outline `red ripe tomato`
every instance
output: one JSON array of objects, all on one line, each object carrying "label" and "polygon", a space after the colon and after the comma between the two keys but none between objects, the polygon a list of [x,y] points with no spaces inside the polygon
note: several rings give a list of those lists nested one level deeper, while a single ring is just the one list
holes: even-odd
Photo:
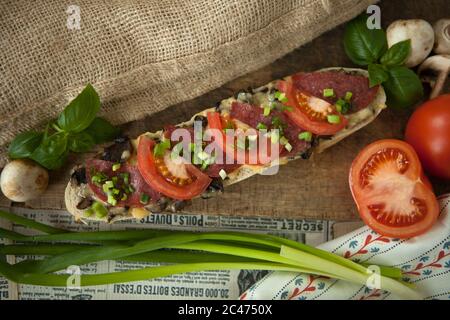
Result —
[{"label": "red ripe tomato", "polygon": [[427,172],[434,176],[446,179],[450,179],[450,94],[446,94],[426,102],[415,111],[408,122],[406,130],[406,141],[412,145],[416,151],[420,159],[422,164]]},{"label": "red ripe tomato", "polygon": [[[268,163],[272,160],[270,144],[270,138],[266,138],[265,144],[266,142],[267,149],[263,151],[258,149],[258,153],[255,158],[255,162],[250,161],[251,159],[249,150],[244,151],[243,159],[246,164],[254,164],[263,165]],[[231,127],[233,126],[232,119],[223,117],[217,112],[207,112],[208,125],[209,129],[216,129],[223,133],[224,128]],[[235,141],[230,143],[227,142],[227,138],[224,133],[221,140],[216,141],[220,149],[224,151],[225,155],[233,155],[233,160],[234,158],[236,164],[239,164],[236,143]]]},{"label": "red ripe tomato", "polygon": [[212,179],[198,169],[193,165],[189,163],[184,164],[171,161],[170,155],[163,157],[156,157],[153,153],[154,141],[148,137],[142,136],[139,140],[137,155],[138,161],[138,168],[146,183],[154,189],[162,194],[174,199],[185,200],[189,200],[203,193],[212,181]]},{"label": "red ripe tomato", "polygon": [[418,157],[413,148],[405,142],[391,139],[377,141],[365,147],[354,160],[350,169],[349,182],[353,197],[356,203],[361,217],[368,226],[382,235],[398,238],[408,238],[416,236],[425,232],[434,224],[438,217],[439,211],[438,203],[429,183],[423,174],[422,168]]},{"label": "red ripe tomato", "polygon": [[[310,95],[305,92],[296,89],[290,81],[278,81],[277,88],[286,95],[288,101],[285,104],[293,109],[285,111],[285,114],[298,126],[303,129],[318,135],[332,135],[346,127],[348,120],[336,110],[335,106],[324,100]],[[332,116],[338,120],[333,123],[329,122],[328,116]]]}]

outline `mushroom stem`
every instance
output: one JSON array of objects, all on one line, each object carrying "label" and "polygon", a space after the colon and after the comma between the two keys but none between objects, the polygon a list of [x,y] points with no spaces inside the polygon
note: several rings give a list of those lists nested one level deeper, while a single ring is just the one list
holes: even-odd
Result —
[{"label": "mushroom stem", "polygon": [[445,83],[449,74],[449,70],[447,68],[447,71],[444,71],[439,73],[433,88],[431,93],[430,95],[430,99],[432,99],[438,96],[442,91]]},{"label": "mushroom stem", "polygon": [[[448,76],[450,72],[450,55],[436,55],[428,58],[421,64],[418,70],[418,73],[422,81],[430,83],[432,90],[430,95],[430,99],[437,97],[442,91]],[[433,76],[433,78],[430,77],[430,72]],[[432,80],[435,79],[435,81]]]}]

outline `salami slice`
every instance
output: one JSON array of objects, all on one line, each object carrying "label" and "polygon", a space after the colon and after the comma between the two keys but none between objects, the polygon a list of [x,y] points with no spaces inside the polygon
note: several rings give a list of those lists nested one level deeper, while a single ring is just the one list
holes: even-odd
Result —
[{"label": "salami slice", "polygon": [[109,181],[114,177],[124,173],[129,173],[129,184],[132,188],[133,192],[129,194],[126,200],[121,200],[117,202],[116,206],[121,207],[129,206],[132,207],[141,207],[145,206],[141,202],[141,195],[144,194],[148,195],[151,202],[156,202],[161,196],[158,192],[154,191],[144,180],[137,167],[127,164],[122,164],[116,172],[112,170],[113,163],[112,162],[96,159],[87,160],[86,167],[86,174],[90,188],[100,200],[105,201],[107,200],[107,196],[103,191],[102,187],[92,182],[92,176],[98,173],[103,173]]},{"label": "salami slice", "polygon": [[283,130],[283,134],[289,141],[292,147],[290,152],[284,148],[280,151],[280,156],[294,155],[306,150],[310,147],[310,143],[303,140],[299,140],[298,137],[299,133],[306,131],[297,126],[282,112],[276,110],[272,110],[269,116],[265,116],[261,107],[245,103],[233,102],[232,105],[230,114],[231,118],[236,119],[248,125],[253,128],[256,128],[259,123],[266,125],[268,129],[272,128],[273,120],[277,117],[284,127]]},{"label": "salami slice", "polygon": [[[331,103],[335,103],[340,98],[344,98],[347,92],[351,92],[352,96],[351,100],[352,108],[349,112],[350,113],[358,111],[368,106],[374,99],[380,86],[376,86],[370,89],[368,78],[361,75],[354,75],[341,72],[326,71],[324,72],[299,73],[292,76],[293,83],[296,88],[307,92],[312,95],[325,100]],[[323,89],[333,89],[334,93],[334,97],[323,97]]]}]

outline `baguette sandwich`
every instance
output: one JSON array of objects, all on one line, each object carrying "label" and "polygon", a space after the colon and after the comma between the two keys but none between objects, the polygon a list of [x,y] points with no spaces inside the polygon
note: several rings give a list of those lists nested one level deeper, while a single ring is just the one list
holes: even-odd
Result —
[{"label": "baguette sandwich", "polygon": [[[93,158],[75,167],[65,191],[65,201],[67,209],[78,220],[96,220],[110,222],[126,219],[142,218],[151,213],[180,211],[193,198],[207,198],[223,192],[226,187],[257,174],[272,174],[279,165],[301,158],[306,159],[314,152],[321,152],[373,121],[385,107],[386,96],[382,86],[369,87],[367,71],[359,69],[329,68],[307,73],[299,73],[223,100],[214,107],[205,110],[193,116],[190,120],[174,126],[167,126],[158,132],[144,133],[135,139],[121,137]],[[231,138],[227,135],[230,130],[236,134]],[[212,152],[207,152],[209,146],[213,145]],[[203,134],[208,139],[199,139]],[[265,157],[260,154],[263,148]],[[174,155],[181,157],[175,160]],[[251,151],[256,150],[253,157]]]}]

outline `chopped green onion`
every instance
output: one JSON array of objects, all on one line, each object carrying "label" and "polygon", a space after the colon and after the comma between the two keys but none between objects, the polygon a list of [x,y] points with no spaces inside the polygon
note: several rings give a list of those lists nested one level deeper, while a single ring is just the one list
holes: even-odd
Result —
[{"label": "chopped green onion", "polygon": [[209,165],[210,164],[206,161],[203,161],[201,167],[202,170],[206,170]]},{"label": "chopped green onion", "polygon": [[189,142],[189,150],[192,152],[194,152],[196,148],[196,144],[191,142],[190,144]]},{"label": "chopped green onion", "polygon": [[145,205],[146,204],[148,203],[150,198],[149,195],[148,195],[144,193],[142,193],[140,197],[140,203]]},{"label": "chopped green onion", "polygon": [[334,95],[334,90],[331,88],[327,88],[323,90],[323,97],[333,97]]},{"label": "chopped green onion", "polygon": [[290,152],[292,149],[293,148],[291,144],[290,143],[286,143],[284,146],[287,151]]},{"label": "chopped green onion", "polygon": [[265,106],[264,109],[263,115],[267,117],[268,116],[270,115],[271,110],[270,106]]},{"label": "chopped green onion", "polygon": [[104,185],[105,185],[110,189],[114,187],[114,185],[113,181],[109,180],[110,181],[106,181]]},{"label": "chopped green onion", "polygon": [[276,91],[274,95],[279,101],[284,103],[288,102],[288,100],[285,94],[285,93],[278,91]]},{"label": "chopped green onion", "polygon": [[222,168],[219,172],[219,175],[222,179],[223,181],[227,176],[227,174],[225,170],[223,169]]},{"label": "chopped green onion", "polygon": [[97,172],[96,174],[92,176],[91,180],[93,184],[99,185],[103,183],[107,178],[107,176],[103,173],[101,172]]},{"label": "chopped green onion", "polygon": [[124,182],[124,184],[127,184],[125,185],[129,184],[129,178],[130,174],[127,172],[123,173],[122,172],[121,176]]},{"label": "chopped green onion", "polygon": [[112,170],[115,171],[116,171],[120,169],[121,165],[120,163],[115,163],[114,165],[113,163]]},{"label": "chopped green onion", "polygon": [[300,140],[304,140],[308,142],[310,142],[312,139],[312,133],[308,131],[304,131],[304,132],[299,133],[298,137]]},{"label": "chopped green onion", "polygon": [[102,187],[103,191],[107,194],[111,192],[110,191],[113,187],[114,189],[114,185],[113,181],[109,180],[110,181],[106,181],[103,185]]},{"label": "chopped green onion", "polygon": [[126,188],[125,186],[125,192],[128,194],[130,194],[134,192],[134,188],[130,185],[129,184]]},{"label": "chopped green onion", "polygon": [[122,201],[126,201],[128,198],[127,194],[125,193],[124,192],[120,200]]},{"label": "chopped green onion", "polygon": [[283,121],[282,121],[280,117],[276,116],[275,115],[272,119],[272,124],[275,128],[282,129],[287,126],[286,125]]},{"label": "chopped green onion", "polygon": [[271,130],[270,135],[271,143],[273,143],[274,144],[279,142],[279,131],[277,130]]},{"label": "chopped green onion", "polygon": [[290,106],[283,105],[278,109],[281,111],[287,111],[292,112],[293,110],[294,109]]},{"label": "chopped green onion", "polygon": [[336,124],[340,123],[340,117],[337,115],[328,115],[327,117],[327,121],[332,124]]},{"label": "chopped green onion", "polygon": [[112,204],[110,205],[115,206],[117,203],[117,201],[112,194],[109,194],[107,199],[107,203]]},{"label": "chopped green onion", "polygon": [[267,129],[267,126],[264,124],[260,122],[260,123],[257,124],[256,129],[260,130],[264,130]]},{"label": "chopped green onion", "polygon": [[120,190],[116,188],[113,188],[112,191],[113,196],[114,195],[118,195],[120,192]]},{"label": "chopped green onion", "polygon": [[102,218],[106,216],[108,212],[108,210],[99,202],[94,202],[91,207],[91,208],[95,214],[97,218]]},{"label": "chopped green onion", "polygon": [[279,141],[281,145],[285,145],[289,143],[288,139],[286,137],[282,136],[279,140]]},{"label": "chopped green onion", "polygon": [[171,147],[171,144],[169,139],[164,139],[159,143],[155,145],[154,150],[154,155],[160,157],[164,156],[165,151]]},{"label": "chopped green onion", "polygon": [[336,109],[339,113],[343,114],[347,112],[350,108],[350,104],[346,101],[342,99],[338,99],[336,102]]},{"label": "chopped green onion", "polygon": [[344,99],[348,102],[351,100],[353,94],[351,93],[353,92],[346,92]]},{"label": "chopped green onion", "polygon": [[102,189],[105,194],[111,193],[110,192],[110,188],[105,184],[103,184]]},{"label": "chopped green onion", "polygon": [[203,161],[211,157],[210,156],[210,155],[204,151],[200,152],[197,155],[198,158]]},{"label": "chopped green onion", "polygon": [[83,213],[84,217],[92,217],[90,216],[94,215],[94,210],[91,208],[86,209]]}]

